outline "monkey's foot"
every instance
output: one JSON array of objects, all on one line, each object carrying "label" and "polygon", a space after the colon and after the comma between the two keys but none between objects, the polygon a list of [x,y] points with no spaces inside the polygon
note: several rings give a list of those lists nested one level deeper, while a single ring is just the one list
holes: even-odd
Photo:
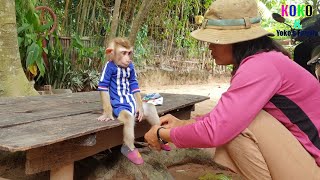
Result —
[{"label": "monkey's foot", "polygon": [[169,151],[171,151],[171,148],[168,143],[166,144],[162,144],[160,145],[162,150]]},{"label": "monkey's foot", "polygon": [[128,146],[124,145],[122,145],[121,149],[121,153],[125,156],[132,162],[135,164],[140,165],[144,163],[144,162],[141,155],[136,147],[135,149],[134,147],[134,150],[130,150],[130,148]]}]

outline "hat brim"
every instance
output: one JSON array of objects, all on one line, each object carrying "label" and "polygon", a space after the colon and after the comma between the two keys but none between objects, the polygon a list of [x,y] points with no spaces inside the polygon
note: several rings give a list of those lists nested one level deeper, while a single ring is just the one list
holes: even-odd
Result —
[{"label": "hat brim", "polygon": [[230,30],[223,30],[207,28],[203,29],[199,29],[192,32],[191,35],[194,38],[200,41],[202,41],[217,44],[231,44],[250,40],[258,38],[264,36],[274,36],[274,34],[269,32],[265,30],[259,26],[255,26],[257,27],[252,27],[248,29]]}]

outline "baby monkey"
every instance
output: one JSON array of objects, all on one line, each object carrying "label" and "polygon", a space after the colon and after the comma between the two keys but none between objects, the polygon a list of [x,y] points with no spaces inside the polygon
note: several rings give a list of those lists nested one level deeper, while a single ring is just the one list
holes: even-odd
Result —
[{"label": "baby monkey", "polygon": [[[100,121],[105,121],[114,120],[115,118],[124,123],[123,134],[123,141],[124,143],[121,148],[121,153],[131,161],[136,164],[142,164],[143,160],[139,152],[134,145],[134,127],[136,118],[140,122],[144,119],[148,121],[152,125],[160,124],[159,115],[158,117],[157,111],[154,105],[143,102],[142,101],[136,73],[131,58],[133,51],[133,47],[127,39],[118,37],[111,40],[106,49],[106,53],[110,60],[106,64],[104,68],[99,82],[98,89],[100,92],[103,109],[103,114],[97,119]],[[170,151],[170,146],[167,144],[162,144],[161,146],[163,150]]]}]

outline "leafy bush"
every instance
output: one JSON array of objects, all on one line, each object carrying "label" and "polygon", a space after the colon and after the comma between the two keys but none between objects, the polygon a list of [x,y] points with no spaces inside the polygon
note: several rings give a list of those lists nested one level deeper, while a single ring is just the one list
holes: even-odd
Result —
[{"label": "leafy bush", "polygon": [[72,71],[68,72],[66,76],[67,88],[70,88],[73,92],[90,91],[94,90],[97,88],[99,80],[100,74],[98,71],[94,70],[81,70],[77,71]]},{"label": "leafy bush", "polygon": [[145,65],[150,58],[150,53],[151,47],[147,45],[149,44],[148,37],[148,26],[144,24],[138,33],[136,40],[134,54],[134,58],[135,64],[137,67]]},{"label": "leafy bush", "polygon": [[40,76],[37,78],[43,77],[46,70],[43,60],[43,53],[48,54],[48,49],[43,47],[43,41],[50,39],[46,33],[53,24],[53,21],[50,21],[44,25],[41,25],[38,14],[36,13],[34,8],[35,2],[33,1],[17,1],[17,9],[21,9],[21,11],[17,11],[18,37],[18,42],[21,60],[25,71],[30,71],[33,76],[28,79],[33,81],[33,77],[38,76],[38,71],[40,72]]}]

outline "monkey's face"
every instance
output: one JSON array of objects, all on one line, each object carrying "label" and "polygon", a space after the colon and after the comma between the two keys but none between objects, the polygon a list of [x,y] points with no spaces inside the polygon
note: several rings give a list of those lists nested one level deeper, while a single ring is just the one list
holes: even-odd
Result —
[{"label": "monkey's face", "polygon": [[114,52],[114,62],[119,66],[123,68],[127,68],[132,61],[131,62],[132,56],[132,49],[128,49],[121,47],[120,47],[115,51]]},{"label": "monkey's face", "polygon": [[106,50],[106,54],[109,55],[110,59],[118,66],[123,68],[127,68],[131,62],[132,57],[133,48],[128,40],[124,38],[116,38],[112,40],[111,41]]}]

